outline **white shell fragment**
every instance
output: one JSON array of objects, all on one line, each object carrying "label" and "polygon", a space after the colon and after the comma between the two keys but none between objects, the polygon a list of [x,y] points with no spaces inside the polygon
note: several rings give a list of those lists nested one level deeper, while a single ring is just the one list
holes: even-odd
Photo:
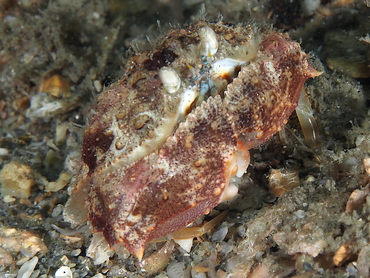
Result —
[{"label": "white shell fragment", "polygon": [[193,245],[193,238],[190,238],[186,239],[173,239],[175,243],[176,243],[184,250],[188,253],[190,253],[191,249]]},{"label": "white shell fragment", "polygon": [[181,85],[181,80],[175,70],[169,67],[162,67],[159,71],[159,76],[163,84],[165,89],[170,93],[176,93],[179,89]]},{"label": "white shell fragment", "polygon": [[235,77],[237,67],[241,66],[244,62],[239,60],[229,58],[225,58],[217,61],[212,64],[212,75],[217,78],[226,76]]},{"label": "white shell fragment", "polygon": [[17,278],[29,278],[31,275],[38,262],[38,257],[35,256],[30,260],[24,263],[20,269],[19,270],[17,276]]},{"label": "white shell fragment", "polygon": [[73,277],[72,272],[70,268],[66,266],[62,266],[64,267],[60,267],[55,273],[55,278],[71,278]]},{"label": "white shell fragment", "polygon": [[40,93],[36,95],[34,95],[31,99],[31,104],[30,108],[26,111],[26,116],[32,118],[32,117],[37,118],[51,117],[51,116],[59,114],[63,112],[63,108],[62,104],[60,100],[56,100],[45,93]]},{"label": "white shell fragment", "polygon": [[87,256],[93,259],[94,263],[94,265],[98,265],[103,263],[109,260],[110,257],[113,256],[114,252],[110,247],[109,245],[102,234],[103,233],[98,233],[94,234],[90,245],[88,249],[87,248],[86,256]]},{"label": "white shell fragment", "polygon": [[56,181],[52,182],[49,182],[49,183],[45,185],[45,191],[50,192],[56,192],[64,188],[68,183],[72,177],[72,175],[66,172],[62,172]]},{"label": "white shell fragment", "polygon": [[181,102],[178,109],[179,115],[183,115],[182,116],[186,115],[192,104],[197,96],[197,94],[196,90],[190,89],[186,89],[182,96]]},{"label": "white shell fragment", "polygon": [[57,125],[56,129],[55,144],[58,146],[62,146],[65,144],[68,130],[69,126],[70,128],[70,123],[67,121]]},{"label": "white shell fragment", "polygon": [[216,33],[210,28],[208,27],[204,27],[200,29],[200,36],[202,43],[204,47],[203,54],[205,56],[211,57],[216,54],[216,53],[218,50],[218,44],[217,37]]}]

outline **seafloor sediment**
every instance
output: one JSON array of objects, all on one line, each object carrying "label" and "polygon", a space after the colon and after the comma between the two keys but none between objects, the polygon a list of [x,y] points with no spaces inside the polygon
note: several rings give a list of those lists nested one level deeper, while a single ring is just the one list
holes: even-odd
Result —
[{"label": "seafloor sediment", "polygon": [[[51,1],[0,1],[0,168],[1,197],[0,202],[0,277],[61,277],[63,270],[68,277],[149,277],[368,277],[370,272],[370,179],[369,80],[370,74],[369,21],[370,9],[365,2],[336,0],[328,1],[146,1]],[[251,164],[242,179],[233,181],[239,188],[239,194],[227,203],[220,204],[211,214],[228,209],[229,213],[216,230],[195,241],[189,254],[176,245],[173,254],[167,257],[154,252],[165,243],[158,243],[148,247],[147,254],[155,254],[146,261],[153,267],[142,267],[134,256],[127,253],[118,254],[102,249],[99,236],[92,238],[89,226],[71,227],[63,218],[64,206],[69,197],[68,188],[78,170],[84,126],[88,123],[91,105],[98,94],[121,76],[124,63],[137,52],[150,48],[159,36],[172,28],[196,21],[201,18],[212,21],[267,24],[286,32],[309,54],[312,65],[324,74],[306,82],[305,88],[318,128],[319,140],[314,144],[306,141],[296,113],[292,114],[284,129],[257,149],[251,150]],[[205,217],[199,224],[213,217]]]}]

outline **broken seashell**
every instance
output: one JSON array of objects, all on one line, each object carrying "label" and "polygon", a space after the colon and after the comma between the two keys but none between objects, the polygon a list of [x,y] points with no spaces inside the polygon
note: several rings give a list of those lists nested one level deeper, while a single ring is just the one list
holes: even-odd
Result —
[{"label": "broken seashell", "polygon": [[56,129],[55,142],[56,145],[59,146],[59,147],[64,145],[66,141],[67,133],[69,126],[70,128],[70,123],[68,122],[64,122],[62,123],[57,125]]},{"label": "broken seashell", "polygon": [[38,257],[36,256],[35,255],[32,259],[24,263],[20,269],[19,270],[17,276],[17,278],[29,278],[31,275],[38,262]]},{"label": "broken seashell", "polygon": [[70,84],[65,78],[59,75],[54,75],[49,78],[43,81],[40,87],[40,93],[50,93],[50,97],[51,96],[58,99],[71,97]]},{"label": "broken seashell", "polygon": [[113,256],[114,252],[110,247],[106,240],[104,238],[102,233],[95,233],[93,236],[91,243],[89,247],[86,252],[86,256],[87,256],[93,259],[94,263],[94,265],[98,265],[103,263],[109,260],[110,257]]},{"label": "broken seashell", "polygon": [[55,273],[55,278],[71,278],[73,277],[71,269],[67,266],[63,266],[59,268]]},{"label": "broken seashell", "polygon": [[351,213],[355,210],[357,211],[361,211],[362,207],[365,204],[366,200],[367,195],[368,197],[369,191],[368,189],[366,190],[355,189],[351,194],[349,197],[347,202],[346,205],[345,213]]},{"label": "broken seashell", "polygon": [[310,103],[307,97],[304,92],[301,95],[296,111],[302,130],[305,140],[306,144],[312,149],[316,149],[321,146],[320,145],[319,133],[318,126],[315,119]]}]

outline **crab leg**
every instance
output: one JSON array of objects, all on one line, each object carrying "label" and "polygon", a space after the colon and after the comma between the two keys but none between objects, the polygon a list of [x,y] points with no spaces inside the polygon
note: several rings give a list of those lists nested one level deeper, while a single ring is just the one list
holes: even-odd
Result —
[{"label": "crab leg", "polygon": [[229,210],[225,210],[213,219],[210,221],[199,227],[189,227],[180,229],[176,231],[169,235],[169,237],[175,240],[180,240],[187,239],[191,238],[192,239],[196,237],[199,237],[208,232],[213,228],[225,217]]}]

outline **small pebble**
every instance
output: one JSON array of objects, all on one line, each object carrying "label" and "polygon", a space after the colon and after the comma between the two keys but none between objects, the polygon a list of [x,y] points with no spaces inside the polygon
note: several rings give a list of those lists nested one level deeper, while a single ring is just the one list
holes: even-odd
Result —
[{"label": "small pebble", "polygon": [[6,203],[10,203],[15,201],[16,199],[17,198],[13,198],[13,197],[9,195],[5,195],[3,198],[3,201]]},{"label": "small pebble", "polygon": [[349,275],[350,276],[356,277],[358,273],[358,272],[355,266],[352,263],[348,265],[346,271],[347,269],[347,272]]},{"label": "small pebble", "polygon": [[56,217],[60,215],[63,211],[63,206],[61,205],[57,205],[53,210],[51,214],[51,217],[55,218]]},{"label": "small pebble", "polygon": [[243,226],[239,226],[237,229],[238,234],[240,237],[244,237],[246,232],[246,228]]},{"label": "small pebble", "polygon": [[185,265],[184,262],[174,262],[169,265],[168,264],[167,270],[167,274],[169,278],[175,278],[179,277],[184,276]]},{"label": "small pebble", "polygon": [[364,158],[363,161],[363,163],[365,170],[367,173],[368,174],[370,175],[370,158]]},{"label": "small pebble", "polygon": [[232,240],[230,240],[226,243],[221,243],[221,250],[224,255],[226,255],[232,251],[233,249],[233,247]]},{"label": "small pebble", "polygon": [[314,269],[310,263],[306,262],[303,263],[303,268],[306,272],[310,272],[314,270]]},{"label": "small pebble", "polygon": [[299,210],[294,213],[297,218],[302,219],[305,217],[305,213],[304,210]]},{"label": "small pebble", "polygon": [[9,150],[5,148],[0,148],[0,156],[7,156],[9,154]]},{"label": "small pebble", "polygon": [[100,81],[98,80],[94,80],[93,83],[95,88],[97,92],[100,92],[102,89],[102,85]]},{"label": "small pebble", "polygon": [[103,274],[99,273],[97,274],[96,274],[91,278],[104,278],[105,276]]},{"label": "small pebble", "polygon": [[194,270],[193,268],[191,272],[192,278],[207,278],[206,274],[205,273],[201,273],[194,271]]},{"label": "small pebble", "polygon": [[71,252],[72,257],[73,256],[77,256],[81,253],[81,249],[76,249],[72,251]]},{"label": "small pebble", "polygon": [[60,259],[61,262],[65,265],[67,265],[69,262],[69,260],[67,256],[65,255],[63,255]]},{"label": "small pebble", "polygon": [[157,278],[168,278],[168,276],[166,274],[162,273],[161,273],[156,276],[154,277]]},{"label": "small pebble", "polygon": [[211,240],[214,241],[223,241],[228,232],[228,228],[226,224],[224,223],[222,223],[219,227],[212,235]]},{"label": "small pebble", "polygon": [[304,0],[302,1],[301,2],[301,8],[305,16],[312,16],[315,12],[316,9],[318,9],[321,3],[321,1],[317,0]]}]

